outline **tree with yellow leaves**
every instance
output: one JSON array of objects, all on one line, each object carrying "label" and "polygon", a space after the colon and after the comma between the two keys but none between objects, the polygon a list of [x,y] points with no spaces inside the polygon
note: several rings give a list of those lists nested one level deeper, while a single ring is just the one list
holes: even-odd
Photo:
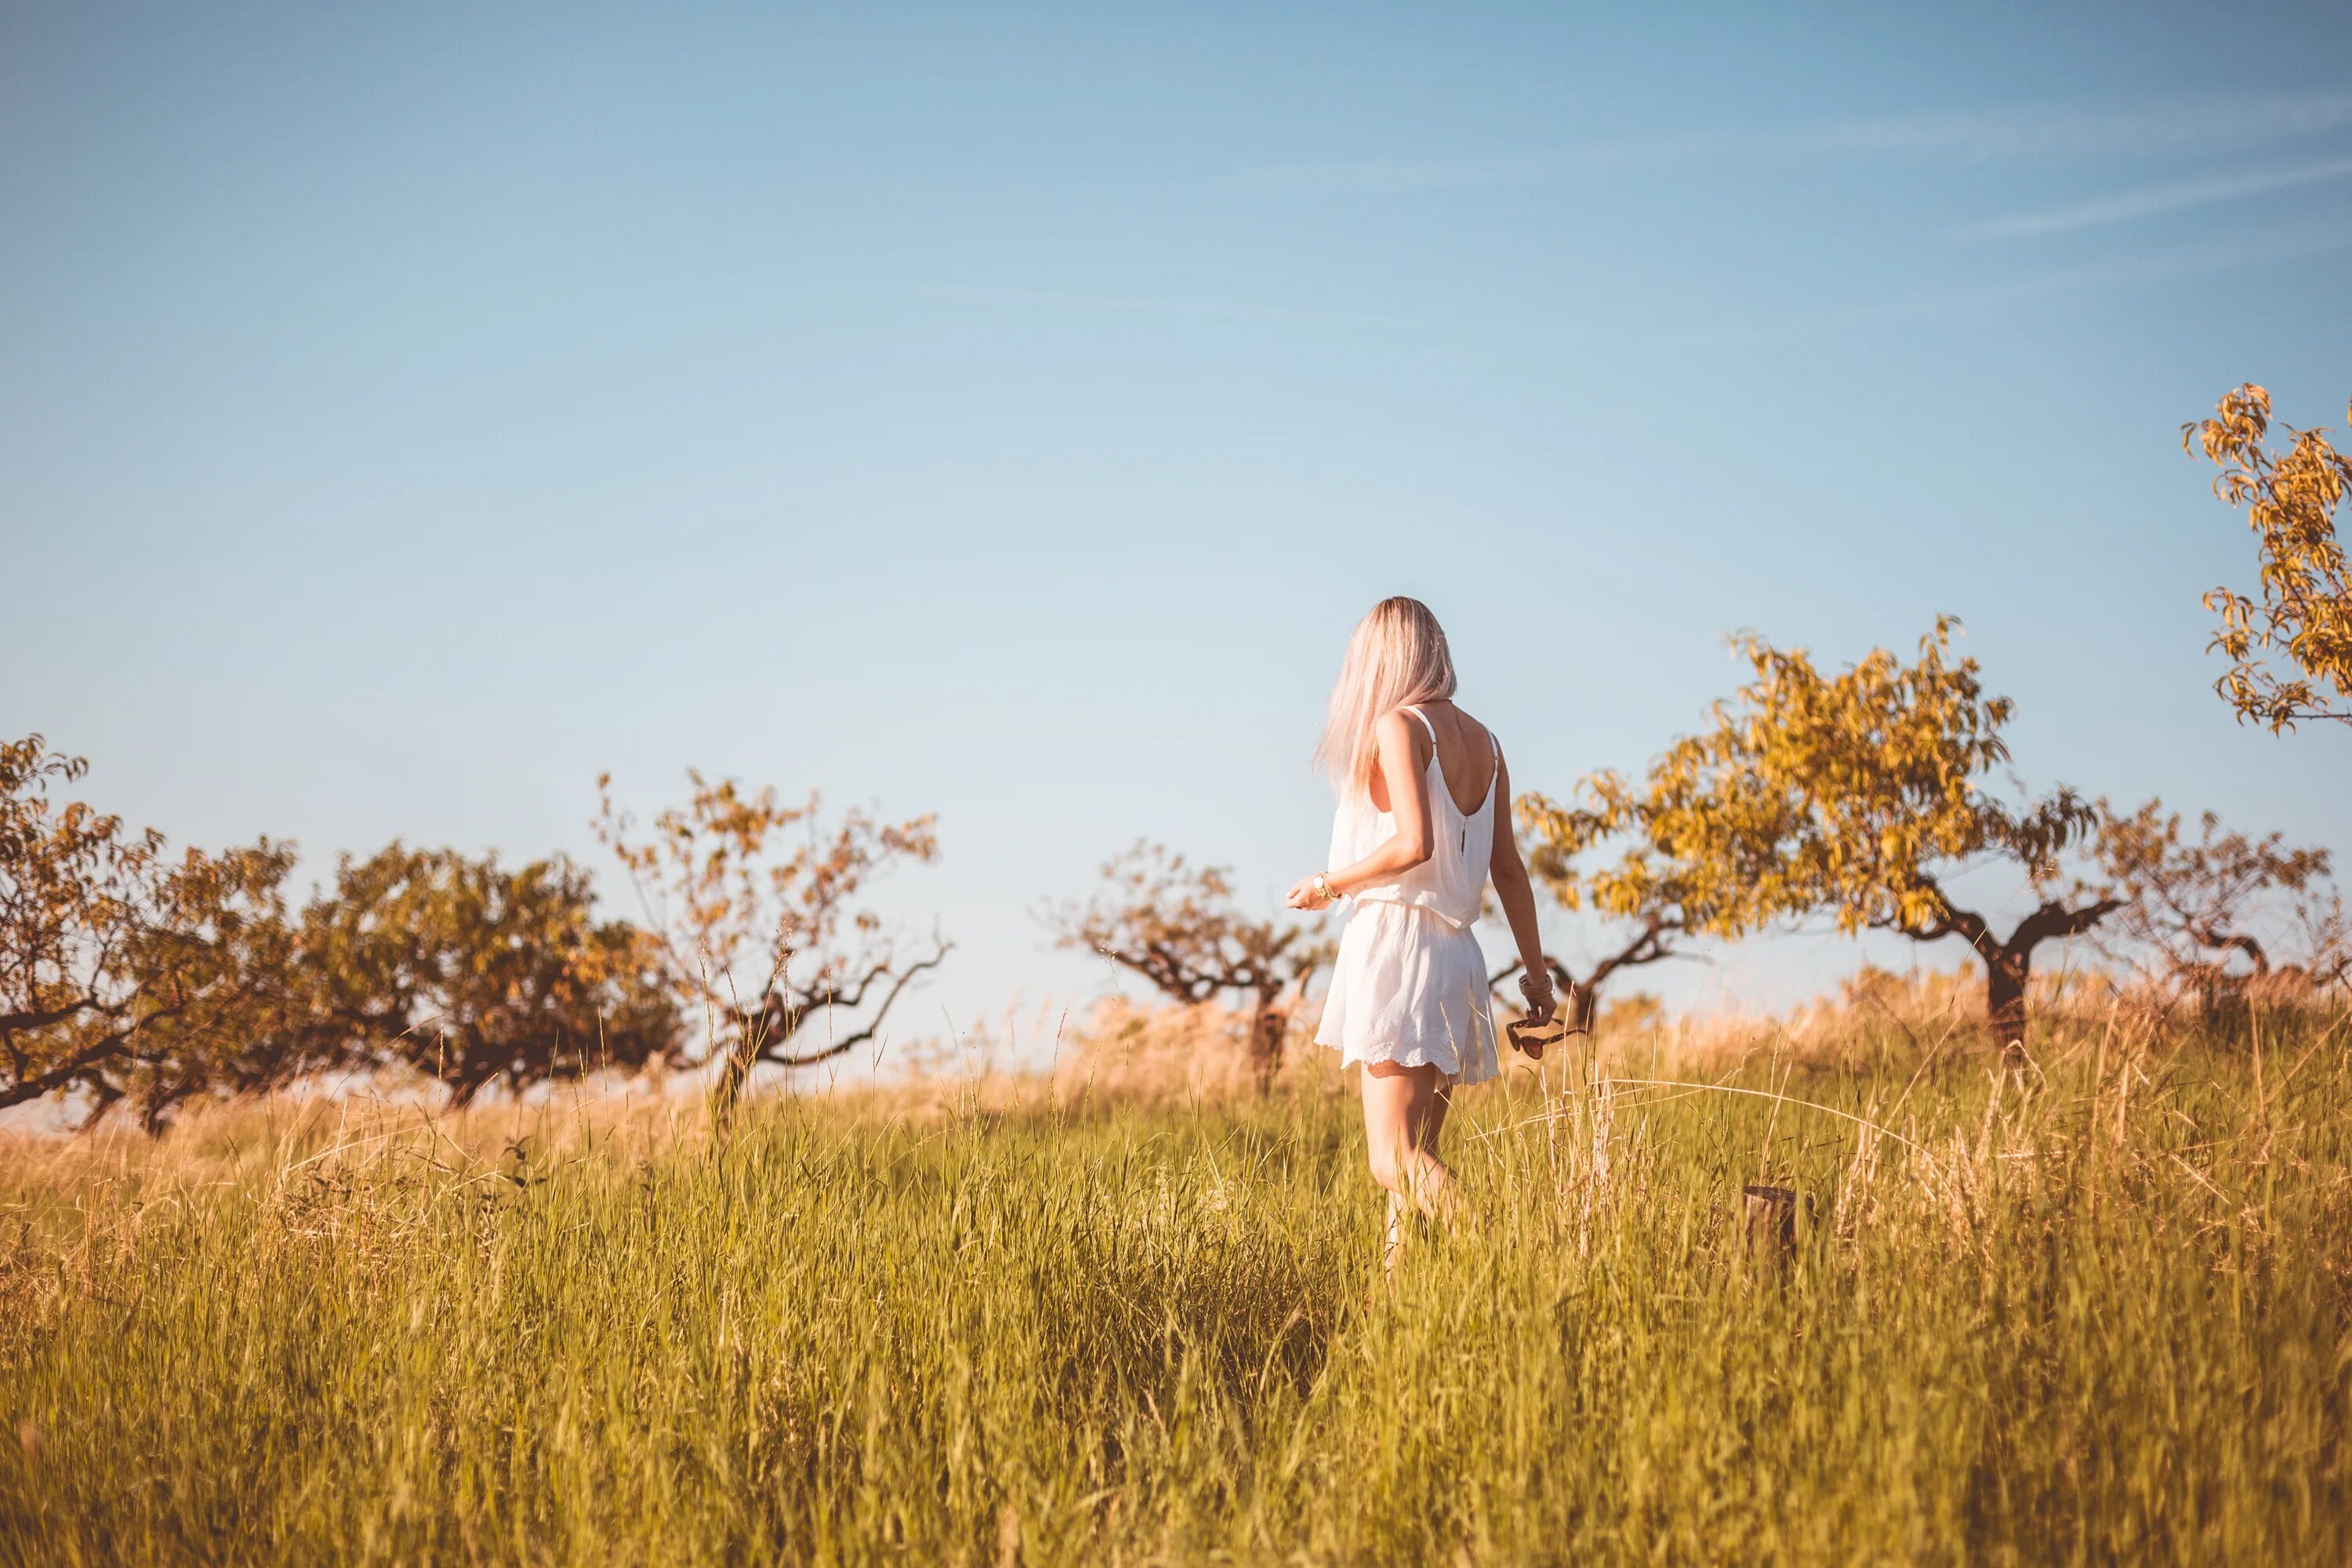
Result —
[{"label": "tree with yellow leaves", "polygon": [[38,734],[0,744],[0,1108],[58,1095],[83,1094],[92,1121],[126,1100],[157,1130],[174,1103],[286,1016],[291,941],[281,886],[293,862],[290,848],[267,841],[215,855],[192,849],[172,856],[159,832],[135,831],[82,801],[60,801],[55,792],[85,775],[85,760],[52,752]]},{"label": "tree with yellow leaves", "polygon": [[[935,934],[914,958],[902,952],[859,895],[872,879],[899,864],[929,862],[939,850],[931,815],[893,823],[854,810],[829,831],[817,827],[818,797],[788,806],[771,787],[749,794],[731,779],[714,783],[689,770],[692,794],[686,806],[658,813],[646,840],[612,800],[610,774],[599,778],[603,799],[595,831],[625,868],[643,902],[669,984],[685,1006],[706,1016],[724,1064],[713,1093],[723,1121],[759,1065],[803,1067],[833,1059],[877,1038],[891,1008],[917,978],[941,963],[951,946]],[[822,1021],[822,1039],[803,1039],[803,1032]]]},{"label": "tree with yellow leaves", "polygon": [[[2271,419],[2271,395],[2260,385],[2246,384],[2222,397],[2213,416],[2183,426],[2183,449],[2202,454],[2221,468],[2214,491],[2231,505],[2246,507],[2249,524],[2259,537],[2261,603],[2222,586],[2206,595],[2205,605],[2222,618],[2211,643],[2232,661],[2215,687],[2242,720],[2265,723],[2274,734],[2308,719],[2352,723],[2352,577],[2334,527],[2334,512],[2352,486],[2352,455],[2336,452],[2321,429],[2283,427],[2293,440],[2289,451],[2275,455],[2264,444]],[[2282,679],[2260,656],[2282,651],[2294,673]]]},{"label": "tree with yellow leaves", "polygon": [[[1730,936],[1783,918],[1826,911],[1842,932],[1888,930],[1924,942],[1958,937],[1985,966],[1987,1024],[2003,1046],[2018,1049],[2025,1033],[2032,954],[2042,943],[2084,933],[2120,906],[2106,889],[2061,884],[2061,856],[2098,824],[2097,807],[2064,787],[2040,800],[2013,805],[1989,796],[1976,781],[2010,754],[2000,733],[2013,705],[1985,693],[1975,660],[1951,657],[1955,620],[1941,616],[1909,664],[1881,648],[1843,671],[1824,675],[1803,650],[1780,650],[1751,634],[1734,643],[1756,679],[1714,711],[1712,729],[1677,742],[1656,763],[1641,791],[1623,790],[1607,805],[1609,820],[1640,832],[1660,863],[1689,869],[1696,930]],[[2013,866],[2039,903],[2003,936],[1986,914],[1958,904],[1949,884],[1968,869],[2002,861]]]},{"label": "tree with yellow leaves", "polygon": [[519,1091],[539,1084],[684,1064],[687,1038],[652,936],[628,922],[597,919],[592,878],[561,856],[508,868],[493,856],[470,857],[451,849],[413,849],[396,842],[373,855],[342,858],[333,885],[301,911],[294,969],[299,1006],[284,1031],[256,1037],[227,1064],[226,1087],[262,1089],[312,1071],[405,1068],[437,1079],[460,1106],[497,1085]]},{"label": "tree with yellow leaves", "polygon": [[[1570,1030],[1591,1029],[1596,1020],[1600,993],[1623,971],[1682,956],[1684,941],[1693,934],[1736,935],[1747,927],[1725,904],[1722,876],[1731,866],[1686,860],[1654,835],[1653,807],[1665,796],[1656,775],[1638,785],[1608,769],[1583,779],[1572,805],[1531,790],[1518,796],[1514,808],[1530,873],[1564,909],[1601,914],[1615,922],[1612,944],[1579,971],[1550,952],[1544,959],[1563,998],[1562,1019]],[[1596,852],[1614,844],[1622,847],[1614,863],[1588,865]],[[1517,961],[1493,977],[1496,986],[1517,971]]]}]

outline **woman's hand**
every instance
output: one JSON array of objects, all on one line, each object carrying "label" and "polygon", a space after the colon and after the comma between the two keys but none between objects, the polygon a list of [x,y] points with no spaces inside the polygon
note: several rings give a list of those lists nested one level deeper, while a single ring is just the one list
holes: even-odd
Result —
[{"label": "woman's hand", "polygon": [[1328,891],[1325,874],[1318,873],[1301,879],[1289,889],[1286,896],[1286,904],[1289,909],[1310,911],[1322,910],[1335,900]]},{"label": "woman's hand", "polygon": [[1527,1005],[1528,1021],[1538,1025],[1548,1025],[1552,1019],[1556,1005],[1556,992],[1549,975],[1531,971],[1523,971],[1518,979],[1518,985]]}]

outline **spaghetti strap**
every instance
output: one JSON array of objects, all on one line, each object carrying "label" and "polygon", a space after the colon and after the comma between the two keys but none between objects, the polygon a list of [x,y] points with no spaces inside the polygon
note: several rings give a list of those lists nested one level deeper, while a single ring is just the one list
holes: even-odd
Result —
[{"label": "spaghetti strap", "polygon": [[1417,705],[1405,705],[1402,710],[1411,713],[1421,721],[1428,734],[1433,747],[1433,755],[1437,743],[1437,738],[1433,722]]}]

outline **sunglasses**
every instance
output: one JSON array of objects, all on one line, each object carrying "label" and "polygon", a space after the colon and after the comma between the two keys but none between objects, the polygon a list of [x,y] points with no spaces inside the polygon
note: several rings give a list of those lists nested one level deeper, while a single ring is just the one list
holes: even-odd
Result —
[{"label": "sunglasses", "polygon": [[1557,1012],[1550,1021],[1539,1024],[1528,1019],[1520,1019],[1507,1025],[1507,1032],[1513,1046],[1534,1060],[1540,1060],[1548,1048],[1562,1042],[1573,1034],[1589,1034],[1589,1029],[1581,1027],[1570,1029]]}]

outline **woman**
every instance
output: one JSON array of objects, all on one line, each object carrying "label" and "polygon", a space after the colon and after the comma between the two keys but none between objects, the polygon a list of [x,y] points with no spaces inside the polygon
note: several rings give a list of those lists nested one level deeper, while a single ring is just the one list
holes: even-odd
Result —
[{"label": "woman", "polygon": [[1316,1041],[1362,1065],[1361,1087],[1370,1172],[1389,1194],[1388,1264],[1395,1263],[1407,1205],[1438,1218],[1451,1214],[1454,1181],[1437,1149],[1453,1088],[1494,1078],[1499,1070],[1485,959],[1472,931],[1489,876],[1524,963],[1520,984],[1534,1022],[1549,1022],[1554,1000],[1528,874],[1506,821],[1510,798],[1507,771],[1494,736],[1453,702],[1457,683],[1444,632],[1427,607],[1411,597],[1384,599],[1353,630],[1316,759],[1331,773],[1339,796],[1328,868],[1297,883],[1286,899],[1291,909],[1321,910],[1339,898],[1353,899]]}]

